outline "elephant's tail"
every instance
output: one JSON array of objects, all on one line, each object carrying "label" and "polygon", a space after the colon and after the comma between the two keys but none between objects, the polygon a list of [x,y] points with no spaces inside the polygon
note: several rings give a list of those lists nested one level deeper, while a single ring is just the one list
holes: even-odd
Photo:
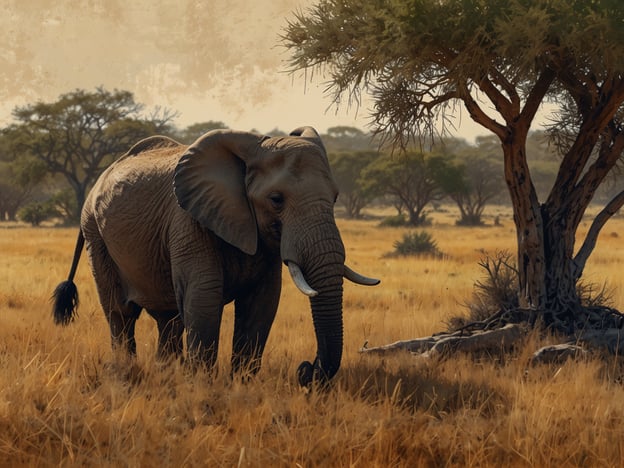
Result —
[{"label": "elephant's tail", "polygon": [[85,240],[81,230],[80,229],[76,245],[73,259],[69,275],[67,280],[60,283],[53,292],[53,314],[54,322],[58,325],[67,325],[74,319],[79,301],[78,292],[77,288],[73,280],[76,272]]}]

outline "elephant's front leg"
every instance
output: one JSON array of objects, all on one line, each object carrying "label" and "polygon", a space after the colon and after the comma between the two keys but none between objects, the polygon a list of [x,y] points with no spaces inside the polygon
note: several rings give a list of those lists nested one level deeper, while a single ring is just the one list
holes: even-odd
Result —
[{"label": "elephant's front leg", "polygon": [[278,307],[281,289],[281,264],[279,264],[263,278],[262,283],[257,285],[246,295],[235,300],[235,317],[232,360],[232,372],[249,372],[254,375],[260,368],[262,356],[275,315]]},{"label": "elephant's front leg", "polygon": [[187,348],[189,359],[192,363],[204,365],[209,369],[214,368],[217,358],[219,343],[219,336],[223,307],[222,288],[216,288],[206,291],[191,288],[185,295],[183,307],[183,320],[187,333]]}]

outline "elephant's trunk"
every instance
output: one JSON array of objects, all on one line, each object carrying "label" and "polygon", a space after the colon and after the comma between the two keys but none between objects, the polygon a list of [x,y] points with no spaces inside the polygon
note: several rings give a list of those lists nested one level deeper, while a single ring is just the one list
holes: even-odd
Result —
[{"label": "elephant's trunk", "polygon": [[314,363],[304,362],[299,367],[298,373],[299,383],[303,386],[307,386],[314,380],[323,383],[332,378],[337,372],[341,363],[343,344],[342,295],[342,277],[338,276],[331,281],[332,285],[310,299],[312,313],[317,342],[317,353]]},{"label": "elephant's trunk", "polygon": [[282,258],[286,263],[293,262],[299,266],[306,282],[317,294],[311,295],[310,301],[313,320],[317,341],[317,353],[313,363],[305,361],[299,367],[298,373],[299,383],[303,386],[307,386],[313,381],[325,382],[333,377],[339,369],[342,357],[343,337],[342,306],[344,266],[345,255],[344,247],[332,215],[321,215],[317,213],[311,226],[316,226],[303,232],[285,232],[282,236]]}]

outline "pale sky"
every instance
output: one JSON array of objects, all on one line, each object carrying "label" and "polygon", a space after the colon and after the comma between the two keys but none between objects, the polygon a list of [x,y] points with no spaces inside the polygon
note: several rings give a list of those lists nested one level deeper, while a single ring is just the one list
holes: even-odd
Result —
[{"label": "pale sky", "polygon": [[[348,125],[367,130],[369,104],[365,101],[358,107],[344,104],[337,108],[324,93],[324,77],[317,72],[312,76],[287,72],[287,50],[280,45],[279,36],[294,11],[313,4],[311,0],[76,0],[2,0],[0,7],[0,127],[10,123],[13,107],[38,101],[53,102],[62,94],[78,88],[92,90],[101,85],[110,90],[117,88],[132,91],[136,100],[151,109],[158,105],[179,112],[176,125],[182,128],[193,123],[211,120],[222,121],[233,129],[267,132],[276,127],[286,132],[303,125],[311,125],[321,132],[334,125]],[[473,123],[464,110],[459,116],[457,135],[472,140],[476,134],[488,134],[485,130]]]}]

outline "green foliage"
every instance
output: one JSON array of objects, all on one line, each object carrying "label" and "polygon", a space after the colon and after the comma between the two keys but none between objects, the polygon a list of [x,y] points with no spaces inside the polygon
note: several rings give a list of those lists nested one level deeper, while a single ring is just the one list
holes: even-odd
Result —
[{"label": "green foliage", "polygon": [[[435,124],[442,111],[455,112],[449,101],[461,99],[465,96],[456,88],[459,83],[476,82],[479,77],[502,73],[514,84],[522,85],[532,82],[547,67],[563,68],[582,64],[583,69],[598,72],[607,69],[624,72],[624,43],[623,8],[621,2],[585,0],[571,2],[567,0],[539,1],[510,0],[506,1],[492,0],[480,2],[455,0],[445,1],[432,0],[372,2],[368,0],[322,0],[310,9],[298,14],[285,30],[284,43],[292,52],[291,65],[294,70],[324,66],[331,72],[330,88],[337,96],[356,93],[370,85],[375,102],[374,121],[394,136],[436,133]],[[554,95],[561,90],[555,87],[550,92]]]},{"label": "green foliage", "polygon": [[[518,243],[519,273],[522,306],[545,310],[554,303],[566,316],[567,305],[557,299],[561,290],[571,291],[584,268],[606,221],[624,205],[624,191],[619,187],[595,219],[576,255],[577,229],[597,191],[613,172],[624,148],[624,2],[612,0],[471,0],[392,0],[388,1],[352,0],[321,0],[313,7],[297,14],[284,31],[284,45],[291,50],[292,69],[319,69],[332,78],[328,86],[338,103],[346,96],[357,99],[363,90],[373,93],[372,120],[376,131],[403,149],[415,138],[424,141],[448,129],[447,118],[455,117],[458,104],[464,105],[471,119],[493,133],[499,141],[518,237],[533,241]],[[549,135],[562,155],[554,182],[541,203],[527,157],[527,136],[538,112],[545,101],[559,106],[552,116]],[[551,280],[544,282],[542,272]],[[566,274],[573,269],[577,275]]]},{"label": "green foliage", "polygon": [[223,122],[219,121],[214,121],[210,120],[205,122],[195,123],[190,125],[184,129],[176,133],[175,137],[183,143],[187,144],[191,144],[198,138],[204,134],[212,130],[221,129],[226,129],[228,128]]},{"label": "green foliage", "polygon": [[407,210],[409,224],[413,226],[421,225],[426,218],[424,214],[425,207],[431,202],[441,200],[444,195],[439,182],[448,167],[448,158],[430,153],[415,152],[411,151],[400,155],[381,155],[363,170],[360,180],[362,187],[370,193],[380,196],[385,195],[393,197],[400,203],[396,205]]},{"label": "green foliage", "polygon": [[442,255],[438,248],[437,243],[429,232],[423,231],[418,232],[412,232],[404,234],[402,240],[396,241],[393,245],[395,250],[392,255],[399,256],[440,256]]},{"label": "green foliage", "polygon": [[[407,227],[412,225],[407,217],[403,213],[399,213],[398,215],[385,217],[379,224],[379,227],[386,228],[403,227]],[[423,212],[420,216],[417,223],[418,226],[429,226],[432,224],[432,220],[426,215],[428,214]]]},{"label": "green foliage", "polygon": [[354,151],[371,152],[377,152],[379,147],[379,142],[375,140],[374,136],[357,128],[348,126],[335,126],[328,128],[327,133],[322,135],[323,142],[327,149],[328,153],[339,152],[350,152]]},{"label": "green foliage", "polygon": [[72,213],[76,213],[78,210],[76,199],[71,189],[65,189],[57,192],[51,197],[49,201],[54,207],[59,216],[60,216],[66,220],[66,222],[71,222],[72,217]]},{"label": "green foliage", "polygon": [[338,201],[345,206],[347,217],[352,218],[358,218],[363,207],[371,201],[375,193],[362,184],[360,179],[363,169],[377,157],[379,153],[372,151],[343,151],[341,152],[330,152],[328,156],[333,175],[340,192]]},{"label": "green foliage", "polygon": [[398,214],[398,215],[386,217],[379,223],[379,227],[404,227],[408,225],[408,222],[404,214]]},{"label": "green foliage", "polygon": [[19,212],[18,215],[21,220],[29,223],[33,226],[39,226],[42,222],[58,215],[58,212],[51,201],[46,202],[32,202],[23,207]]},{"label": "green foliage", "polygon": [[490,154],[487,147],[482,149],[477,141],[477,146],[466,148],[453,154],[449,166],[440,179],[440,183],[445,193],[458,206],[460,213],[460,218],[456,224],[463,226],[474,226],[483,224],[482,219],[483,212],[487,203],[504,193],[504,178],[499,145],[497,154]]},{"label": "green foliage", "polygon": [[76,221],[88,189],[104,169],[117,157],[122,154],[137,141],[148,136],[169,131],[168,121],[174,116],[166,111],[161,115],[153,115],[147,118],[141,116],[142,106],[135,102],[131,92],[117,90],[110,92],[102,88],[98,88],[93,92],[78,90],[60,96],[56,102],[48,103],[41,102],[14,109],[13,116],[17,122],[3,131],[11,153],[15,155],[15,161],[20,161],[24,158],[33,159],[43,165],[49,174],[62,176],[75,193],[77,210],[70,215]]},{"label": "green foliage", "polygon": [[[24,157],[22,158],[13,158],[8,151],[3,155],[6,162],[0,160],[0,221],[9,220],[15,220],[18,211],[31,197],[37,186],[43,181],[47,174],[45,166],[39,161],[33,158]],[[6,140],[5,136],[0,134],[0,140]]]}]

